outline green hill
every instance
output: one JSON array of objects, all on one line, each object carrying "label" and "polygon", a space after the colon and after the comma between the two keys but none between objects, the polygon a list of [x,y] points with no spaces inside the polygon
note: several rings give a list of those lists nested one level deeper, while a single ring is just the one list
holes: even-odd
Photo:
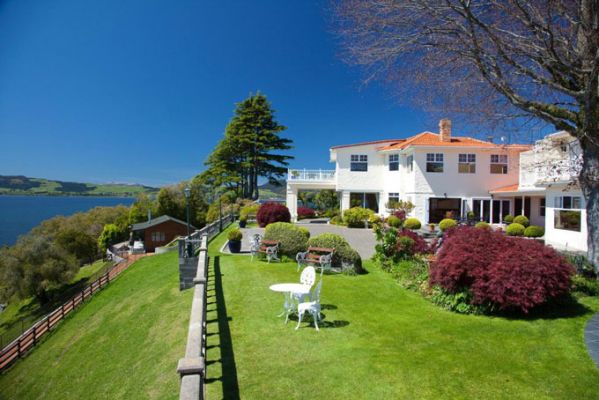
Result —
[{"label": "green hill", "polygon": [[103,184],[97,184],[61,181],[38,178],[32,178],[15,175],[11,176],[0,175],[0,195],[55,195],[104,196],[135,196],[141,193],[157,193],[159,189],[147,186],[136,184],[119,184],[115,183]]},{"label": "green hill", "polygon": [[286,197],[286,180],[280,180],[280,185],[276,185],[271,183],[265,183],[259,186],[260,197],[261,199],[284,198]]}]

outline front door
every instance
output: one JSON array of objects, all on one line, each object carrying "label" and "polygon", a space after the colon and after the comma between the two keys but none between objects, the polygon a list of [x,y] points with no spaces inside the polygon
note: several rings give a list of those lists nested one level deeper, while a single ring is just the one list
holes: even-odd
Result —
[{"label": "front door", "polygon": [[510,214],[510,200],[493,200],[492,223],[498,224],[503,222],[505,216]]}]

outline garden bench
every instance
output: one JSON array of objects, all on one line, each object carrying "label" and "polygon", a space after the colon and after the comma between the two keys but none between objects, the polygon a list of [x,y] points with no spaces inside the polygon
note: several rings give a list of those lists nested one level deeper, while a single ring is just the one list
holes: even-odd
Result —
[{"label": "garden bench", "polygon": [[255,243],[252,247],[252,257],[258,253],[262,253],[266,255],[267,262],[269,263],[272,261],[280,261],[278,254],[280,242],[279,241],[261,240],[258,246]]},{"label": "garden bench", "polygon": [[330,271],[332,264],[332,258],[335,251],[335,248],[308,247],[307,252],[299,252],[296,257],[296,259],[298,266],[298,271],[300,270],[302,265],[309,265],[321,268],[321,276],[325,268]]}]

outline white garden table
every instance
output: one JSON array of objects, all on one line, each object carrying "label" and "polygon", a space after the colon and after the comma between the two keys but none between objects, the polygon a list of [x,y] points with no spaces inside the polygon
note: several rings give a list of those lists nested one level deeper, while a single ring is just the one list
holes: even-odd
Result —
[{"label": "white garden table", "polygon": [[295,299],[300,299],[307,295],[309,295],[311,287],[310,285],[306,285],[299,283],[281,283],[277,284],[270,285],[270,290],[275,292],[279,292],[284,294],[284,299],[283,312],[277,316],[288,315],[294,311],[296,306]]}]

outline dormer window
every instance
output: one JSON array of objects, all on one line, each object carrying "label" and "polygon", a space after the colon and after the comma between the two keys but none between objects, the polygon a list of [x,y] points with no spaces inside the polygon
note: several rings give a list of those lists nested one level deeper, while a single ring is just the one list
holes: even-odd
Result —
[{"label": "dormer window", "polygon": [[368,156],[366,155],[351,155],[351,159],[350,168],[351,171],[361,172],[365,172],[368,171]]},{"label": "dormer window", "polygon": [[442,173],[444,168],[444,153],[427,153],[426,158],[427,161],[426,166],[426,171],[433,173]]},{"label": "dormer window", "polygon": [[508,174],[508,155],[503,155],[491,154],[490,173],[493,174]]},{"label": "dormer window", "polygon": [[397,154],[392,154],[390,155],[389,156],[389,171],[398,171],[399,169],[399,155]]}]

